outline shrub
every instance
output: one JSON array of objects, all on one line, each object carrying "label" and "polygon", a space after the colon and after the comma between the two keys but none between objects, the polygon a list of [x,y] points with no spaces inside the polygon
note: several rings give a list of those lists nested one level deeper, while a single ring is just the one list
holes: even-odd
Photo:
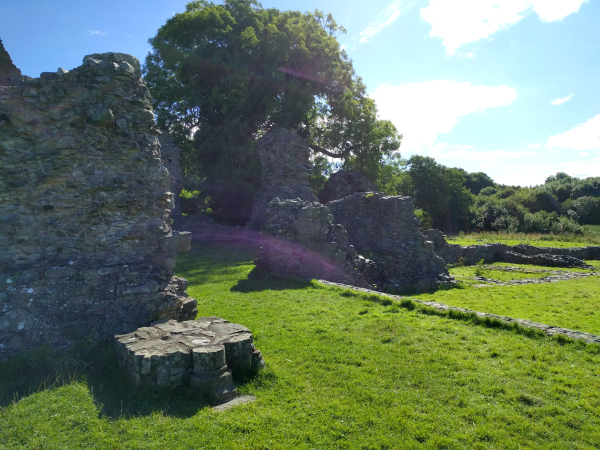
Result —
[{"label": "shrub", "polygon": [[413,210],[415,215],[419,220],[419,228],[424,230],[426,229],[430,229],[433,227],[433,223],[431,218],[427,212],[422,209],[417,209]]}]

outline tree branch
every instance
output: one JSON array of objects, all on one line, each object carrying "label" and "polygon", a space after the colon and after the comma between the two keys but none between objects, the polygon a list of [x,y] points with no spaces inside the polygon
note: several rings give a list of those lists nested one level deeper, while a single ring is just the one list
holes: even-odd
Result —
[{"label": "tree branch", "polygon": [[309,144],[309,148],[314,151],[317,152],[321,153],[327,156],[334,158],[345,158],[356,146],[357,145],[353,146],[347,148],[343,151],[339,153],[334,153],[327,150],[314,144]]}]

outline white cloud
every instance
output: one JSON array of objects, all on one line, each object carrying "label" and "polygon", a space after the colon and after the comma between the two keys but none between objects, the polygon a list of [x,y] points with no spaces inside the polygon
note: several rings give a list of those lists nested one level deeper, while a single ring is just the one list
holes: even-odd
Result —
[{"label": "white cloud", "polygon": [[504,86],[497,87],[475,86],[467,82],[463,83],[449,80],[437,80],[419,83],[403,84],[395,86],[382,84],[369,96],[377,102],[380,117],[391,121],[404,136],[402,146],[403,151],[413,152],[434,146],[438,135],[450,132],[458,122],[460,117],[490,108],[507,105],[516,100],[517,96],[515,89]]},{"label": "white cloud", "polygon": [[571,93],[565,97],[561,98],[558,98],[550,102],[550,104],[555,105],[560,105],[568,101],[573,98],[574,94],[572,93]]},{"label": "white cloud", "polygon": [[104,36],[108,34],[107,32],[103,32],[98,30],[88,30],[88,34],[91,36]]},{"label": "white cloud", "polygon": [[430,0],[428,6],[420,10],[421,17],[433,26],[429,37],[442,37],[447,52],[450,56],[462,45],[488,37],[500,30],[508,28],[521,20],[527,15],[535,12],[541,20],[550,22],[560,20],[569,15],[578,11],[582,4],[589,0],[435,0]]},{"label": "white cloud", "polygon": [[516,162],[506,165],[496,165],[488,174],[496,182],[502,184],[511,185],[530,186],[542,184],[548,176],[553,175],[558,171],[556,166],[550,164],[538,163],[531,161],[523,162]]},{"label": "white cloud", "polygon": [[392,24],[396,20],[398,19],[401,13],[400,5],[401,1],[400,0],[396,0],[384,11],[380,13],[377,20],[369,24],[369,26],[359,33],[359,43],[362,44],[367,43],[373,36]]},{"label": "white cloud", "polygon": [[446,158],[457,159],[465,159],[483,161],[506,159],[514,159],[529,156],[537,156],[537,153],[533,152],[515,152],[499,150],[495,151],[476,151],[470,152],[462,150],[450,151],[445,156]]},{"label": "white cloud", "polygon": [[548,22],[561,20],[570,14],[578,12],[582,4],[590,0],[538,0],[529,2],[533,5],[533,8],[541,20]]},{"label": "white cloud", "polygon": [[565,172],[572,176],[580,178],[595,177],[600,176],[600,161],[591,162],[587,161],[570,161],[559,164],[560,171]]},{"label": "white cloud", "polygon": [[600,113],[586,122],[578,125],[572,129],[559,135],[550,136],[545,144],[545,148],[550,149],[557,147],[581,151],[600,150]]},{"label": "white cloud", "polygon": [[543,142],[538,142],[540,143],[534,143],[527,146],[527,149],[540,149],[543,144]]},{"label": "white cloud", "polygon": [[[470,172],[483,171],[492,177],[495,181],[507,184],[520,184],[527,180],[528,182],[530,177],[523,174],[518,178],[511,178],[514,168],[510,167],[512,161],[522,161],[527,160],[529,164],[533,163],[538,155],[536,152],[522,152],[498,150],[490,151],[468,151],[475,148],[472,146],[453,145],[451,146],[438,144],[426,152],[427,156],[432,157],[442,164],[453,167],[461,167]],[[546,166],[544,173],[548,170]]]},{"label": "white cloud", "polygon": [[591,156],[591,154],[587,152],[581,152],[579,155],[583,157],[586,156]]}]

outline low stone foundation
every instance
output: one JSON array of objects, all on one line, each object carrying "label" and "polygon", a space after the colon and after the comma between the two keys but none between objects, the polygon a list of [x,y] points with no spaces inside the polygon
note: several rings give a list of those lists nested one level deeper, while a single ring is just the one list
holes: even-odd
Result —
[{"label": "low stone foundation", "polygon": [[472,265],[482,260],[486,263],[503,262],[522,264],[541,265],[551,267],[576,268],[590,268],[583,260],[600,260],[600,246],[561,248],[538,247],[522,244],[511,246],[499,243],[486,244],[482,245],[462,246],[448,243],[440,230],[432,229],[422,232],[433,244],[435,253],[441,257],[447,264],[454,264],[462,260],[466,265]]},{"label": "low stone foundation", "polygon": [[[523,319],[512,318],[489,313],[481,312],[458,307],[450,306],[443,303],[431,301],[425,301],[413,298],[410,298],[411,301],[442,311],[457,311],[465,313],[472,313],[481,318],[488,318],[498,320],[505,323],[518,325],[525,328],[532,328],[540,330],[547,336],[562,335],[575,340],[579,339],[584,341],[589,344],[600,344],[600,336],[588,333],[535,322]],[[363,288],[335,283],[324,280],[317,280],[322,284],[331,286],[335,286],[369,294],[375,294],[391,298],[391,299],[401,301],[410,297],[402,297],[378,292]]]},{"label": "low stone foundation", "polygon": [[237,391],[232,379],[232,372],[242,372],[261,367],[265,365],[261,352],[254,347],[252,334],[249,329],[240,325],[231,323],[219,317],[202,317],[192,321],[177,322],[173,320],[150,327],[142,327],[131,333],[115,336],[115,345],[120,365],[127,373],[135,384],[157,387],[176,386],[186,384],[203,391],[213,404],[223,403],[237,396]]}]

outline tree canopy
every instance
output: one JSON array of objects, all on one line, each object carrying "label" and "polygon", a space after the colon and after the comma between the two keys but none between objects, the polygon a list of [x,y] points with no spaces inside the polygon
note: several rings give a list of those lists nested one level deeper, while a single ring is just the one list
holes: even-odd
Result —
[{"label": "tree canopy", "polygon": [[377,175],[381,158],[399,148],[401,137],[390,122],[378,120],[375,103],[366,96],[364,84],[354,72],[351,62],[335,37],[343,31],[330,16],[318,11],[304,13],[264,8],[254,0],[225,0],[223,4],[199,0],[188,4],[184,13],[173,15],[151,40],[152,50],[146,59],[145,78],[152,92],[159,125],[170,130],[183,151],[184,169],[187,175],[204,179],[206,188],[219,209],[230,205],[239,213],[250,204],[252,194],[260,181],[260,170],[255,149],[256,138],[275,126],[293,129],[308,140],[314,150],[340,158],[354,169],[372,177]]}]

